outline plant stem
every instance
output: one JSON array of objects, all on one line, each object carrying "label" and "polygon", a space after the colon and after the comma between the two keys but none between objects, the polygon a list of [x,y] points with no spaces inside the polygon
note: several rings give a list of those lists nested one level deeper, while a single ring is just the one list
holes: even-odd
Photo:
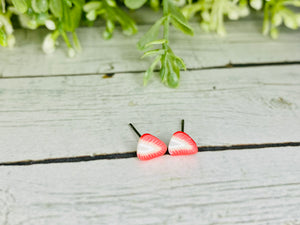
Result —
[{"label": "plant stem", "polygon": [[6,11],[6,7],[5,0],[1,0],[2,6],[2,13],[5,13]]},{"label": "plant stem", "polygon": [[72,46],[66,33],[63,29],[61,32],[61,34],[68,48],[72,48]]},{"label": "plant stem", "polygon": [[170,0],[163,0],[163,16],[168,18],[164,21],[164,26],[163,37],[166,41],[167,42],[163,44],[163,49],[167,50],[166,49],[168,48],[169,32],[169,18],[168,1]]},{"label": "plant stem", "polygon": [[78,38],[76,32],[72,32],[73,41],[75,48],[77,51],[81,51],[81,46]]}]

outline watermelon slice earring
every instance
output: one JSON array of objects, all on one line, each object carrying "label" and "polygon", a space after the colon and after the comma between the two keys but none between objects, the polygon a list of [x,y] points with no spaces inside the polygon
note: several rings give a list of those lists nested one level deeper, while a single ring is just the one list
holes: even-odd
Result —
[{"label": "watermelon slice earring", "polygon": [[184,120],[182,120],[181,123],[181,131],[178,131],[173,134],[169,143],[168,150],[170,154],[170,155],[174,156],[181,155],[187,155],[194,154],[198,152],[198,148],[195,142],[189,135],[184,132]]},{"label": "watermelon slice earring", "polygon": [[141,135],[133,125],[133,124],[130,123],[129,125],[138,136],[140,137],[137,146],[137,157],[141,160],[148,160],[161,156],[165,154],[167,150],[167,148],[166,144],[156,137],[152,135],[147,133],[142,135],[141,137]]}]

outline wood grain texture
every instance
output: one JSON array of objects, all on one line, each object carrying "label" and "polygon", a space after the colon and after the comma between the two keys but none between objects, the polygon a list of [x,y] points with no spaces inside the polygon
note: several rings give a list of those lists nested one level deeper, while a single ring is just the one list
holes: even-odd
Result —
[{"label": "wood grain texture", "polygon": [[[149,29],[150,25],[141,25],[139,34],[131,37],[124,36],[120,31],[116,31],[113,39],[106,41],[101,38],[101,33],[104,27],[82,28],[78,28],[78,34],[82,44],[83,50],[76,58],[71,59],[66,56],[66,48],[62,40],[60,40],[60,45],[55,53],[51,55],[45,55],[41,49],[41,44],[47,31],[45,30],[30,31],[16,30],[17,46],[13,49],[1,49],[0,56],[0,76],[5,77],[38,76],[74,75],[103,73],[145,71],[150,64],[151,59],[139,59],[143,53],[136,49],[136,44],[141,35]],[[261,22],[254,20],[244,20],[246,21],[228,22],[226,25],[228,33],[227,37],[222,38],[212,33],[211,34],[203,33],[197,23],[192,24],[195,28],[195,37],[190,37],[178,32],[171,32],[171,44],[176,54],[183,58],[186,63],[188,69],[194,69],[225,66],[229,64],[267,63],[288,62],[300,61],[300,30],[294,31],[283,29],[278,40],[272,40],[268,37],[264,37],[261,33]]]},{"label": "wood grain texture", "polygon": [[131,159],[82,163],[29,166],[30,167],[1,167],[0,180],[0,224],[18,225],[71,224],[75,225],[84,224],[94,225],[99,224],[189,224],[206,225],[216,224],[277,225],[300,225],[300,215],[300,148],[276,148],[278,149],[199,153],[193,156],[179,157],[164,156],[147,162],[142,162],[137,159]]},{"label": "wood grain texture", "polygon": [[142,87],[142,74],[117,74],[111,78],[105,79],[100,76],[77,76],[37,78],[2,79],[0,83],[0,157],[2,162],[32,159],[39,159],[135,151],[138,137],[129,129],[128,123],[133,122],[141,133],[149,132],[167,143],[174,132],[180,129],[180,121],[183,117],[186,121],[185,129],[195,140],[199,146],[256,143],[299,142],[300,126],[300,86],[299,65],[275,66],[249,68],[219,69],[183,72],[181,86],[177,89],[165,88],[156,78],[146,87]]}]

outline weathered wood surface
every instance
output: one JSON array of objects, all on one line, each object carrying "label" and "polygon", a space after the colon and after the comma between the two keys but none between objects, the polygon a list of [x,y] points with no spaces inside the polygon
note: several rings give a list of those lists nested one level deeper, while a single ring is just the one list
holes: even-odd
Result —
[{"label": "weathered wood surface", "polygon": [[[172,133],[179,129],[182,117],[186,120],[186,131],[194,138],[198,145],[222,145],[256,143],[300,142],[300,65],[272,66],[197,70],[203,68],[224,67],[228,64],[252,64],[300,62],[300,31],[283,31],[276,42],[260,35],[261,21],[250,20],[227,23],[228,37],[221,38],[214,34],[203,34],[195,23],[196,37],[188,37],[178,33],[173,33],[171,42],[175,52],[183,58],[191,71],[183,72],[181,86],[177,90],[164,88],[156,78],[146,87],[142,87],[142,72],[148,67],[150,60],[139,59],[142,53],[137,50],[135,45],[140,36],[148,29],[153,19],[147,17],[140,27],[140,33],[132,37],[124,37],[118,30],[111,41],[101,40],[101,28],[79,28],[78,32],[83,46],[83,52],[74,59],[67,59],[63,42],[54,55],[43,55],[40,44],[46,31],[16,31],[18,45],[12,50],[0,49],[0,109],[0,162],[41,159],[134,151],[137,139],[127,124],[132,121],[141,132],[149,132],[157,136],[167,143]],[[26,167],[0,167],[0,225],[101,224],[195,224],[300,225],[300,148],[287,148],[199,153],[189,157],[172,157],[167,155],[148,162],[142,162],[134,158],[119,160],[105,160],[80,163],[37,165]],[[102,73],[116,73],[111,79],[103,79]]]},{"label": "weathered wood surface", "polygon": [[19,225],[70,224],[74,225],[85,224],[93,225],[104,224],[194,224],[205,225],[211,224],[284,225],[300,225],[300,153],[299,148],[278,149],[199,153],[193,156],[181,157],[164,156],[147,162],[142,162],[137,159],[116,160],[81,163],[43,165],[24,167],[0,167],[0,224]]},{"label": "weathered wood surface", "polygon": [[[112,40],[106,41],[102,39],[101,34],[103,28],[99,27],[89,28],[78,28],[78,34],[82,43],[83,51],[75,59],[71,59],[66,56],[66,49],[62,40],[60,40],[60,45],[55,53],[51,55],[45,55],[41,49],[41,44],[43,39],[46,34],[46,30],[30,31],[16,30],[17,46],[13,49],[1,49],[0,54],[0,76],[5,77],[38,76],[75,75],[88,74],[145,71],[150,64],[151,59],[140,59],[142,53],[136,47],[136,43],[141,36],[151,25],[140,25],[140,33],[131,37],[126,37],[117,30]],[[227,37],[222,38],[213,33],[208,34],[201,31],[198,24],[194,22],[195,32],[195,37],[189,37],[179,32],[172,32],[171,43],[175,53],[182,57],[186,63],[188,69],[195,69],[211,67],[221,67],[230,64],[268,63],[285,62],[300,62],[300,30],[296,31],[285,30],[281,32],[278,40],[272,40],[268,37],[264,37],[261,33],[261,21],[251,20],[228,22],[226,26],[228,33]]]},{"label": "weathered wood surface", "polygon": [[128,127],[129,122],[134,123],[141,133],[149,132],[157,136],[167,143],[173,133],[180,128],[180,121],[183,117],[186,121],[186,130],[195,140],[199,146],[206,145],[214,145],[300,141],[300,87],[300,65],[274,66],[247,68],[220,69],[182,72],[181,88],[175,89],[165,88],[155,77],[148,87],[142,87],[142,73],[117,74],[110,79],[104,79],[100,76],[77,76],[37,78],[2,79],[0,83],[0,162],[30,159],[39,159],[134,151],[136,147],[137,137]]}]

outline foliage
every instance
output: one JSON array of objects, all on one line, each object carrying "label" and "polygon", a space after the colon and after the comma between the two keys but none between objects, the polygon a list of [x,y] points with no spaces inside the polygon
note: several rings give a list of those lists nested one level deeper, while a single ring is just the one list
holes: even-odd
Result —
[{"label": "foliage", "polygon": [[177,87],[180,79],[180,70],[185,69],[185,64],[183,60],[172,51],[170,44],[170,26],[188,35],[193,35],[193,28],[188,24],[188,20],[192,18],[198,18],[201,28],[207,32],[211,31],[216,32],[221,36],[226,35],[226,30],[224,24],[225,19],[234,20],[247,16],[252,12],[257,11],[262,11],[264,15],[262,33],[265,35],[269,35],[274,39],[278,38],[279,31],[279,27],[283,25],[291,29],[298,29],[300,25],[300,15],[297,11],[297,7],[300,7],[300,0],[122,0],[118,1],[114,0],[1,0],[0,9],[0,44],[4,47],[13,47],[15,43],[12,20],[17,17],[21,26],[27,29],[36,29],[41,26],[45,27],[50,31],[45,37],[42,46],[43,51],[48,54],[54,52],[57,45],[57,40],[60,35],[68,47],[68,55],[73,58],[81,49],[80,43],[76,33],[76,28],[81,25],[93,25],[97,19],[103,20],[107,26],[103,34],[103,38],[107,39],[112,38],[114,30],[117,24],[121,27],[125,35],[134,35],[137,31],[137,27],[135,21],[128,16],[126,7],[130,10],[137,10],[146,4],[156,11],[162,8],[163,14],[147,32],[142,36],[137,45],[140,50],[145,51],[143,57],[154,57],[153,62],[145,73],[144,78],[145,86],[158,67],[160,76],[163,83],[170,87]]}]

